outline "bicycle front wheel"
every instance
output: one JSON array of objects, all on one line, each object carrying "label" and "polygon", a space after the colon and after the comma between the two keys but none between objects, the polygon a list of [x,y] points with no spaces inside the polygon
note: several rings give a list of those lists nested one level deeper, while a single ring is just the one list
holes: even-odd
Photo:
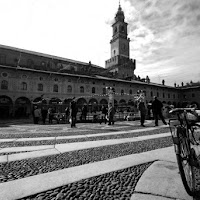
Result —
[{"label": "bicycle front wheel", "polygon": [[194,152],[192,151],[194,151],[190,146],[190,141],[186,138],[179,138],[180,143],[179,144],[177,147],[178,147],[178,154],[176,154],[178,166],[182,181],[185,188],[185,189],[190,196],[193,196],[195,193],[195,177],[194,166],[191,165],[191,157]]}]

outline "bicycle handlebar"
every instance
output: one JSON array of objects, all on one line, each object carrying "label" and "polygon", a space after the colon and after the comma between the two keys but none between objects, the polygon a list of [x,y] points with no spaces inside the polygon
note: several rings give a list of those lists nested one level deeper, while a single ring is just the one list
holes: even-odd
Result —
[{"label": "bicycle handlebar", "polygon": [[193,108],[175,108],[169,111],[170,114],[177,113],[181,113],[185,111],[188,112],[193,112],[196,110]]}]

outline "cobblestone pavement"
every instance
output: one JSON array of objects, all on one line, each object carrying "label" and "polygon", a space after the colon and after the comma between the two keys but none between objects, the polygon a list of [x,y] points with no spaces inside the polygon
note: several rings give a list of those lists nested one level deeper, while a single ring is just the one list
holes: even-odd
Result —
[{"label": "cobblestone pavement", "polygon": [[[3,184],[11,181],[67,168],[87,164],[131,154],[135,154],[161,148],[172,146],[172,141],[170,136],[140,141],[99,147],[74,151],[63,153],[61,154],[27,159],[4,163],[0,163],[0,183]],[[102,140],[127,138],[164,133],[170,132],[169,131],[168,127],[159,127],[154,130],[147,130],[147,128],[153,127],[153,123],[149,122],[145,128],[139,126],[139,122],[118,122],[114,125],[110,126],[103,124],[77,124],[77,128],[71,129],[69,124],[47,125],[35,125],[31,124],[19,125],[9,125],[1,127],[0,135],[0,139],[25,138],[53,137],[64,136],[75,136],[89,134],[93,134],[95,137],[87,138],[62,139],[58,140],[20,141],[0,142],[0,149],[16,147],[59,144],[66,143],[70,143],[86,141]],[[62,199],[73,200],[77,200],[86,199],[84,200],[104,199],[108,200],[110,199],[117,200],[115,199],[128,200],[134,192],[134,189],[143,172],[153,163],[151,162],[146,163],[97,176],[86,179],[46,191],[42,192],[38,194],[34,194],[22,199],[48,200],[46,199],[57,200]],[[0,153],[0,156],[21,153],[21,151],[17,152]],[[131,130],[137,130],[133,133],[127,133]],[[105,133],[109,133],[106,135],[102,135]]]}]

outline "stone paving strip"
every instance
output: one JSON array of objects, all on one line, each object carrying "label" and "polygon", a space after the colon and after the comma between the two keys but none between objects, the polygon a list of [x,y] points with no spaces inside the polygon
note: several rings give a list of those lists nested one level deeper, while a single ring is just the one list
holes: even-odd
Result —
[{"label": "stone paving strip", "polygon": [[10,200],[22,198],[28,196],[35,194],[71,183],[85,179],[103,174],[133,166],[157,160],[175,161],[174,147],[168,147],[166,148],[158,149],[146,152],[124,156],[116,158],[83,165],[69,168],[33,176],[3,183],[0,184],[0,200]]},{"label": "stone paving strip", "polygon": [[[171,160],[175,162],[173,162],[159,161],[155,162],[144,172],[142,176],[139,180],[135,188],[134,194],[132,195],[131,200],[167,200],[171,199],[184,200],[190,200],[194,199],[192,197],[188,195],[183,186],[180,176],[176,160]],[[172,154],[175,155],[175,153]]]},{"label": "stone paving strip", "polygon": [[86,149],[99,147],[118,144],[135,142],[153,139],[166,137],[170,137],[170,133],[161,133],[163,134],[149,135],[133,138],[117,139],[107,140],[91,141],[83,142],[67,143],[52,145],[48,145],[25,147],[16,147],[4,148],[0,150],[0,153],[10,152],[25,151],[30,151],[32,150],[33,152],[20,153],[18,154],[16,153],[12,155],[6,155],[0,156],[0,163],[7,162],[31,158],[41,157],[46,156],[58,154],[77,150],[81,150]]},{"label": "stone paving strip", "polygon": [[[29,141],[34,141],[49,140],[70,139],[83,138],[94,137],[101,136],[118,135],[123,134],[144,132],[145,130],[145,132],[154,130],[158,130],[160,128],[155,127],[151,127],[149,128],[132,130],[120,131],[116,132],[100,133],[92,134],[76,135],[65,136],[49,137],[42,137],[26,138],[20,138],[4,139],[0,139],[0,143],[7,142],[12,142]],[[79,129],[78,131],[80,131]]]}]

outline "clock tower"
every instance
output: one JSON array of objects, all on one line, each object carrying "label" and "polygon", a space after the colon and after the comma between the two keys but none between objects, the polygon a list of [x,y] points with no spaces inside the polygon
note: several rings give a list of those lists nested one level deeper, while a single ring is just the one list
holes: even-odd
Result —
[{"label": "clock tower", "polygon": [[115,19],[113,24],[112,25],[112,29],[113,33],[112,38],[110,42],[111,48],[111,58],[105,61],[105,68],[107,69],[106,72],[110,72],[114,77],[119,78],[131,80],[135,77],[134,73],[136,62],[135,60],[131,59],[130,58],[130,51],[129,46],[130,40],[128,37],[127,28],[128,24],[123,20],[125,20],[124,11],[123,13],[120,3],[118,9],[118,10],[115,16]]},{"label": "clock tower", "polygon": [[130,40],[131,39],[127,38],[127,26],[128,24],[124,21],[125,17],[124,18],[124,13],[122,10],[121,6],[119,4],[119,7],[115,17],[115,21],[113,25],[112,24],[113,34],[111,42],[110,40],[111,48],[111,57],[118,56],[116,55],[121,55],[125,57],[129,58],[129,44]]}]

